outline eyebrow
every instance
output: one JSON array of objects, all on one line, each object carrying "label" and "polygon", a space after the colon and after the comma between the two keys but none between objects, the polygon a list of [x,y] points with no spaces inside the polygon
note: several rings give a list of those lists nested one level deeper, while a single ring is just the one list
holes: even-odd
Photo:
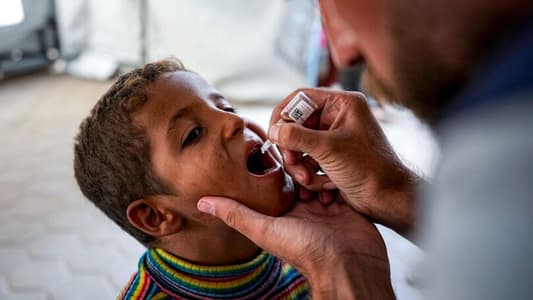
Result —
[{"label": "eyebrow", "polygon": [[213,92],[208,95],[208,98],[214,102],[215,106],[222,105],[228,105],[233,108],[233,107],[229,101],[225,96],[218,92]]},{"label": "eyebrow", "polygon": [[174,114],[169,120],[167,127],[167,133],[174,129],[175,126],[178,119],[182,118],[188,114],[194,108],[192,107],[194,106],[191,105],[181,108],[176,112]]},{"label": "eyebrow", "polygon": [[221,93],[217,92],[212,92],[207,96],[212,100],[226,100],[224,96]]}]

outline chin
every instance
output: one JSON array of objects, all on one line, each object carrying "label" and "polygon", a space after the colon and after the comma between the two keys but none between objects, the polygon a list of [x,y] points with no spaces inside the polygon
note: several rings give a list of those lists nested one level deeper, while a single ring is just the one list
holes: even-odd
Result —
[{"label": "chin", "polygon": [[271,216],[278,216],[282,215],[288,211],[294,206],[295,202],[295,194],[293,180],[286,172],[279,193],[279,196],[277,200],[277,206],[273,208]]}]

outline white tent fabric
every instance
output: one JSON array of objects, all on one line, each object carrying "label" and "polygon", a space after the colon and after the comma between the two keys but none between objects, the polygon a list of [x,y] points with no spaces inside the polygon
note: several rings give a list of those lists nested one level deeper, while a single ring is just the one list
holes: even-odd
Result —
[{"label": "white tent fabric", "polygon": [[[187,67],[199,73],[215,85],[230,98],[241,101],[269,101],[278,102],[292,90],[306,84],[304,71],[282,57],[276,43],[283,32],[288,32],[288,28],[281,27],[291,1],[279,0],[266,1],[254,0],[200,0],[190,1],[160,0],[156,1],[130,0],[56,0],[63,54],[73,54],[81,50],[99,54],[103,57],[112,57],[120,64],[137,65],[143,62],[144,49],[147,61],[173,56],[180,58]],[[308,46],[301,38],[296,40],[292,48],[303,49]],[[305,29],[307,20],[303,20],[299,26]]]},{"label": "white tent fabric", "polygon": [[86,0],[55,0],[57,23],[58,30],[60,38],[60,45],[63,57],[72,57],[76,55],[85,48],[87,41],[87,37],[89,29],[89,16]]},{"label": "white tent fabric", "polygon": [[140,0],[55,0],[57,20],[61,43],[61,49],[64,56],[70,57],[76,55],[81,51],[92,51],[112,56],[120,63],[134,65],[141,63],[141,45],[140,32],[141,28],[140,17]]}]

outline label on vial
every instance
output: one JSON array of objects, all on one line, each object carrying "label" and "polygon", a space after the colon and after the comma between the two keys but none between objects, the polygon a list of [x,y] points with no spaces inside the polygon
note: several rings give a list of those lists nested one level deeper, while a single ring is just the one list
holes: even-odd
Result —
[{"label": "label on vial", "polygon": [[288,115],[290,119],[297,123],[302,123],[313,113],[314,109],[312,106],[301,100],[298,104],[289,111]]},{"label": "label on vial", "polygon": [[289,120],[301,124],[306,121],[309,117],[316,109],[315,105],[303,92],[299,92],[289,103],[283,110],[281,114],[282,119]]}]

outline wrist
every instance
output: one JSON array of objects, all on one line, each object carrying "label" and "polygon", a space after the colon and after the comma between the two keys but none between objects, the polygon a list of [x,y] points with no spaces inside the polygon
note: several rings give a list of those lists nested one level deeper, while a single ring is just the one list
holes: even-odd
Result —
[{"label": "wrist", "polygon": [[358,300],[377,299],[395,299],[390,279],[390,271],[388,262],[376,257],[355,254],[350,256],[338,257],[331,260],[327,268],[321,268],[317,265],[307,276],[311,286],[313,299],[354,299]]},{"label": "wrist", "polygon": [[382,204],[380,208],[375,210],[375,216],[371,216],[375,221],[384,225],[392,229],[401,235],[406,236],[410,234],[413,230],[417,221],[416,208],[416,196],[417,188],[423,180],[406,168],[402,166],[396,172],[392,172],[380,179],[376,189],[376,199],[379,199]]}]

